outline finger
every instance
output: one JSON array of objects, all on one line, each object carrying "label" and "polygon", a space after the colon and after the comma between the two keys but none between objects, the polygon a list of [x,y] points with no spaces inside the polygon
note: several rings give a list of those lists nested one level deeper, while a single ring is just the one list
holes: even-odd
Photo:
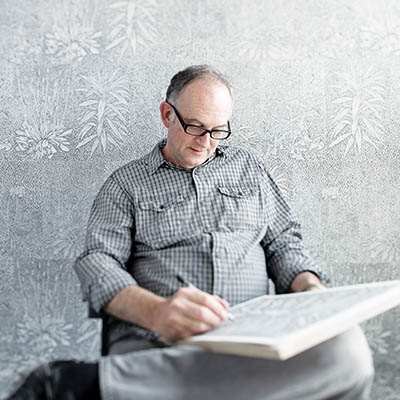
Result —
[{"label": "finger", "polygon": [[308,285],[302,290],[305,291],[323,290],[325,290],[327,289],[323,284],[319,283],[313,283]]},{"label": "finger", "polygon": [[175,340],[184,339],[193,335],[203,333],[210,330],[214,328],[214,326],[204,321],[195,320],[185,314],[176,315],[170,321],[169,326],[167,329],[169,333],[167,336],[171,339]]},{"label": "finger", "polygon": [[207,302],[207,297],[211,297],[212,301],[218,303],[213,297],[206,293],[198,291],[200,293],[193,295],[193,290],[182,290],[182,292],[171,298],[171,309],[173,310],[174,316],[180,315],[191,321],[191,323],[203,323],[207,324],[207,327],[201,328],[196,328],[197,330],[202,329],[202,330],[214,328],[227,318],[227,313],[221,305],[217,304],[222,310],[222,315],[219,315],[216,311],[211,308]]},{"label": "finger", "polygon": [[206,306],[192,301],[188,299],[187,307],[185,308],[184,313],[186,318],[194,323],[202,323],[206,324],[209,328],[213,328],[218,326],[224,319],[224,317],[217,314],[211,309]]},{"label": "finger", "polygon": [[[183,317],[188,320],[205,323],[212,327],[217,326],[224,318],[224,316],[220,316],[207,305],[207,300],[203,299],[211,296],[206,293],[198,290],[186,289],[181,289],[171,297],[169,302],[170,316],[175,319]],[[219,307],[223,310],[222,306],[218,304]],[[215,302],[218,302],[214,299],[211,299]],[[200,292],[194,294],[192,292]]]},{"label": "finger", "polygon": [[168,320],[168,325],[175,337],[181,338],[208,331],[218,326],[222,322],[219,317],[206,307],[200,305],[188,299],[182,298],[174,301],[171,305],[170,314]]},{"label": "finger", "polygon": [[190,336],[197,334],[203,333],[211,330],[217,327],[221,322],[219,321],[215,324],[211,324],[203,320],[196,320],[189,317],[187,317],[183,322],[181,331],[183,335],[187,337]]},{"label": "finger", "polygon": [[198,290],[191,290],[187,298],[193,302],[208,309],[217,316],[221,320],[225,320],[227,317],[227,308],[225,303],[217,296],[208,294],[208,293]]},{"label": "finger", "polygon": [[214,298],[216,298],[216,300],[220,302],[220,304],[225,308],[223,309],[228,310],[230,307],[229,303],[224,299],[216,295],[213,295]]}]

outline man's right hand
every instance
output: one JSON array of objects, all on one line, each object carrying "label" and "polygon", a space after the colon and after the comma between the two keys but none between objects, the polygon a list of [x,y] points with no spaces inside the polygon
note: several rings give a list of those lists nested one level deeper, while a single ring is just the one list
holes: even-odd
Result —
[{"label": "man's right hand", "polygon": [[229,305],[225,300],[215,295],[211,295],[198,289],[190,288],[181,288],[171,297],[159,303],[154,311],[153,318],[152,329],[163,337],[172,341],[184,339],[193,335],[205,332],[217,327],[227,318],[227,312]]}]

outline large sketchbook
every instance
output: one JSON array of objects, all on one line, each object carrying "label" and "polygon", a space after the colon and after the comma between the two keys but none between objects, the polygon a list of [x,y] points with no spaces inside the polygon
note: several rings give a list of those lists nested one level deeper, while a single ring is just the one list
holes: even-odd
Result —
[{"label": "large sketchbook", "polygon": [[230,310],[235,318],[232,322],[228,320],[215,330],[175,343],[177,345],[197,345],[214,352],[284,360],[333,337],[353,327],[362,322],[388,310],[400,304],[400,280],[391,281],[361,284],[306,292],[277,295],[265,295],[234,306]]}]

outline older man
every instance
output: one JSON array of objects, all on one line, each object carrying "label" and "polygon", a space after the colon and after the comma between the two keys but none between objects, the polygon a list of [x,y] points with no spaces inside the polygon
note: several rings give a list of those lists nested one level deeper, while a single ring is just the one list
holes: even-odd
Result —
[{"label": "older man", "polygon": [[[299,225],[277,187],[261,162],[251,153],[243,149],[220,145],[231,133],[232,96],[229,84],[221,74],[207,66],[192,66],[176,74],[172,79],[160,109],[161,119],[168,132],[167,139],[159,143],[149,154],[124,166],[111,175],[101,189],[93,205],[88,225],[86,247],[74,266],[81,282],[84,298],[95,312],[102,316],[107,332],[106,343],[110,355],[101,359],[97,365],[65,361],[47,364],[34,372],[13,398],[21,398],[18,393],[32,393],[35,380],[49,398],[87,398],[88,394],[105,399],[277,399],[367,399],[373,375],[373,366],[368,346],[360,329],[354,329],[286,361],[277,361],[215,354],[190,347],[164,348],[159,338],[174,340],[181,339],[216,328],[226,319],[229,306],[267,293],[269,277],[275,284],[277,293],[323,288],[324,275],[303,250]],[[177,274],[195,284],[198,289],[182,288]]]}]

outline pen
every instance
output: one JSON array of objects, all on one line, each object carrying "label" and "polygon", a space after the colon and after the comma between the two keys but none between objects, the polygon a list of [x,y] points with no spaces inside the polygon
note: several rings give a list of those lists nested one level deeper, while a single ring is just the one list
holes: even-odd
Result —
[{"label": "pen", "polygon": [[[181,275],[177,274],[176,276],[177,280],[181,283],[186,287],[187,287],[199,290],[198,289],[198,288],[190,282],[184,279]],[[233,321],[235,318],[233,314],[229,312],[227,312],[227,318],[231,321]]]}]

